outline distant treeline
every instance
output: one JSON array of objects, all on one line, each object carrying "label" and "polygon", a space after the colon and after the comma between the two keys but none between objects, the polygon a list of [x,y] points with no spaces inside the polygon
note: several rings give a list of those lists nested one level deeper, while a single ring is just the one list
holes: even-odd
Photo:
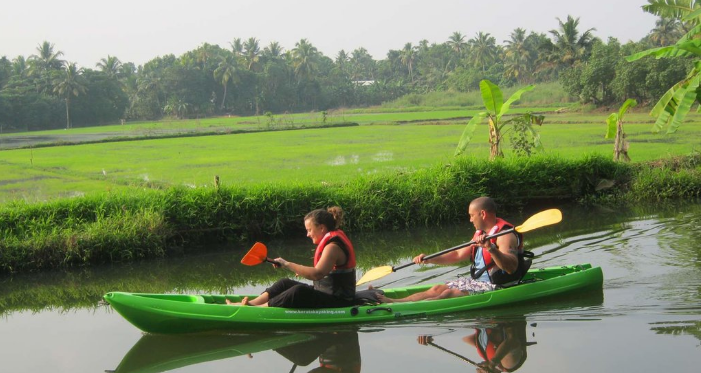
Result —
[{"label": "distant treeline", "polygon": [[343,107],[364,107],[390,101],[405,95],[444,91],[464,92],[478,90],[479,81],[486,78],[503,87],[546,82],[560,81],[568,93],[585,103],[592,102],[598,105],[621,104],[627,97],[643,102],[657,98],[673,84],[685,76],[689,62],[683,59],[643,59],[630,64],[623,59],[632,53],[675,41],[681,33],[681,24],[672,20],[660,23],[642,40],[621,45],[615,38],[603,41],[593,35],[593,30],[579,30],[579,18],[568,17],[560,21],[548,34],[529,32],[517,27],[501,45],[490,33],[479,32],[471,39],[457,31],[440,44],[421,41],[416,45],[407,42],[402,49],[389,51],[384,59],[376,60],[362,47],[349,53],[342,50],[333,58],[325,56],[308,40],[302,39],[290,50],[286,50],[275,41],[262,48],[257,38],[235,39],[226,48],[206,43],[178,57],[171,55],[159,56],[139,67],[109,55],[93,67],[79,67],[61,59],[63,53],[48,41],[39,44],[35,55],[0,58],[0,132],[49,129],[117,123],[121,120],[152,120],[164,117],[191,118],[229,114],[244,115],[322,110]]}]

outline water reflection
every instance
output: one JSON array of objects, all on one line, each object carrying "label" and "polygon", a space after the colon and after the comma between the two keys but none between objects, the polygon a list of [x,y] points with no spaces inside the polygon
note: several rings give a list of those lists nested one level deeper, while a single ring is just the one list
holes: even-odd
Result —
[{"label": "water reflection", "polygon": [[123,373],[158,373],[213,361],[244,356],[252,358],[254,354],[272,350],[291,362],[291,372],[318,361],[318,365],[308,372],[360,372],[361,362],[358,334],[357,330],[344,330],[327,332],[311,331],[307,332],[243,334],[227,335],[209,334],[182,336],[154,335],[144,335],[126,354],[115,370],[106,370],[106,372]]},{"label": "water reflection", "polygon": [[537,342],[527,342],[526,329],[527,323],[525,317],[518,320],[506,321],[495,321],[493,326],[475,328],[473,333],[462,338],[463,342],[475,349],[474,360],[444,347],[436,343],[439,338],[429,335],[420,335],[417,340],[419,344],[437,348],[474,366],[477,372],[514,372],[524,365],[527,358],[527,347]]}]

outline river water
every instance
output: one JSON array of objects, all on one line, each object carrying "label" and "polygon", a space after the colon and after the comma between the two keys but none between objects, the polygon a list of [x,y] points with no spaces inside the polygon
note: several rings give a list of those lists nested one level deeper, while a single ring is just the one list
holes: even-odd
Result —
[{"label": "river water", "polygon": [[[565,219],[560,224],[530,232],[526,237],[527,248],[536,253],[534,268],[587,262],[604,269],[604,291],[494,309],[373,324],[305,330],[177,336],[145,335],[100,301],[100,296],[109,291],[197,293],[257,293],[285,273],[267,266],[245,267],[237,263],[248,248],[238,247],[198,256],[77,270],[0,278],[0,359],[3,372],[233,372],[319,372],[337,368],[347,372],[449,372],[514,370],[520,372],[651,372],[655,371],[698,372],[701,364],[701,206],[698,201],[677,205],[650,206],[623,210],[561,207]],[[432,253],[468,240],[474,230],[469,224],[400,232],[351,235],[358,250],[359,265],[364,271],[381,265],[406,263],[419,252]],[[374,282],[374,286],[400,286],[449,280],[469,267],[410,266]],[[301,239],[268,242],[269,254],[304,263],[309,261],[311,243]],[[517,225],[533,214],[535,210],[505,217]],[[476,367],[494,355],[502,363],[495,367]]]}]

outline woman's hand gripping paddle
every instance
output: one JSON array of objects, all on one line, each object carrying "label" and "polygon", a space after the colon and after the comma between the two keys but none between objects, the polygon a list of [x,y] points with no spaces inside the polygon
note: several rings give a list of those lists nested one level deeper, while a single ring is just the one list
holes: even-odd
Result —
[{"label": "woman's hand gripping paddle", "polygon": [[267,255],[267,248],[264,244],[260,242],[256,242],[251,248],[247,254],[242,258],[241,263],[248,266],[254,266],[260,264],[264,262],[268,262],[272,264],[276,267],[281,267],[280,263],[268,258]]},{"label": "woman's hand gripping paddle", "polygon": [[[492,235],[487,236],[486,239],[489,239],[511,233],[515,231],[521,233],[527,232],[541,227],[558,223],[562,220],[562,215],[560,210],[556,209],[550,209],[538,213],[532,216],[521,225],[514,228],[502,231]],[[360,285],[364,283],[376,280],[398,270],[415,264],[413,261],[396,267],[386,266],[374,268],[367,272],[357,281],[356,285]],[[424,257],[423,259],[427,260],[477,243],[473,240],[472,241],[458,245]]]}]

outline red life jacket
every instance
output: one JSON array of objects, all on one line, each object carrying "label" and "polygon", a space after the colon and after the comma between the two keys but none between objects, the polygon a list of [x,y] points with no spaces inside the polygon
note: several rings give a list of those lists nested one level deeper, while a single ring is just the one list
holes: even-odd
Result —
[{"label": "red life jacket", "polygon": [[[523,257],[533,257],[532,253],[523,251],[523,235],[513,230],[513,232],[517,237],[517,249],[518,265],[517,269],[514,273],[510,274],[503,270],[498,268],[493,268],[496,264],[492,258],[491,254],[480,246],[475,246],[472,251],[471,256],[472,260],[471,275],[473,279],[479,279],[486,270],[491,283],[504,286],[510,286],[519,282],[525,275],[530,265],[530,261],[525,261]],[[496,225],[487,234],[492,235],[506,229],[507,230],[513,228],[513,225],[500,218],[496,218]],[[483,268],[476,268],[475,261],[478,250],[480,250],[485,264]],[[479,229],[472,238],[476,240],[482,233]],[[489,242],[496,244],[497,238],[492,238]]]},{"label": "red life jacket", "polygon": [[356,260],[353,245],[343,231],[337,229],[329,232],[322,238],[317,247],[314,256],[314,267],[318,263],[326,246],[334,241],[331,240],[339,241],[338,246],[343,250],[346,255],[346,262],[341,265],[335,265],[330,273],[320,280],[314,281],[314,289],[347,300],[351,300],[355,297],[356,279],[355,272]]},{"label": "red life jacket", "polygon": [[[510,229],[515,226],[500,218],[496,218],[496,224],[488,233],[488,235],[492,235],[497,233],[505,229]],[[482,255],[486,265],[489,267],[493,266],[493,260],[490,253],[486,250],[482,250]],[[517,248],[519,253],[523,253],[523,238],[521,234],[517,232],[513,233],[517,235],[518,246]],[[482,230],[477,230],[473,236],[473,240],[475,240],[482,234]],[[472,260],[474,264],[477,251],[478,250],[472,250]],[[490,243],[496,244],[497,238],[490,239]]]},{"label": "red life jacket", "polygon": [[339,245],[346,255],[347,261],[342,265],[335,265],[332,270],[345,269],[351,269],[356,267],[356,261],[353,246],[351,242],[342,230],[339,229],[328,232],[319,242],[314,255],[314,267],[320,259],[324,249],[332,238],[337,237],[342,241],[345,246]]}]

